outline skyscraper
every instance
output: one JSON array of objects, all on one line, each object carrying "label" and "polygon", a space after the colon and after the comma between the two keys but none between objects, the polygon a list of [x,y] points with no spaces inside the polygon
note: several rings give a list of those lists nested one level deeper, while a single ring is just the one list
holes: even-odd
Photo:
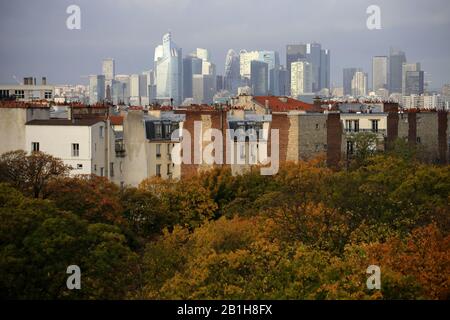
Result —
[{"label": "skyscraper", "polygon": [[279,68],[279,56],[278,52],[274,51],[269,51],[265,50],[261,51],[254,51],[248,52],[243,49],[240,53],[240,73],[242,78],[247,79],[251,83],[251,61],[258,61],[263,62],[267,64],[268,91],[274,95],[279,95],[279,78],[278,74]]},{"label": "skyscraper", "polygon": [[103,75],[92,75],[90,76],[89,77],[89,104],[93,105],[94,104],[103,102],[105,99],[105,76]]},{"label": "skyscraper", "polygon": [[290,91],[291,85],[291,66],[292,62],[301,61],[306,59],[306,45],[304,44],[293,45],[291,44],[292,45],[287,45],[286,50],[286,80],[287,94],[290,94],[289,89]]},{"label": "skyscraper", "polygon": [[172,102],[173,100],[174,105],[181,105],[183,85],[182,84],[182,71],[183,67],[182,58],[182,50],[171,40],[171,33],[168,33],[163,36],[163,44],[158,46],[155,50],[155,59],[154,57],[155,64],[157,88],[157,99],[163,102]]},{"label": "skyscraper", "polygon": [[402,93],[402,66],[406,61],[406,57],[404,52],[391,48],[390,52],[389,61],[389,89],[390,93]]},{"label": "skyscraper", "polygon": [[312,93],[312,66],[309,62],[303,61],[298,61],[296,62],[292,62],[291,67],[291,96],[296,98],[300,95],[307,93]]},{"label": "skyscraper", "polygon": [[367,95],[367,74],[361,71],[360,71],[355,72],[355,73],[351,83],[352,91],[352,95],[356,97],[360,96],[364,96]]},{"label": "skyscraper", "polygon": [[330,65],[330,58],[331,54],[330,50],[326,49],[322,49],[321,52],[320,73],[320,82],[319,86],[320,90],[323,89],[330,89],[330,76],[331,72]]},{"label": "skyscraper", "polygon": [[202,61],[201,59],[191,55],[189,55],[183,59],[183,100],[187,98],[193,98],[193,76],[195,75],[202,74]]},{"label": "skyscraper", "polygon": [[252,60],[250,63],[250,69],[251,77],[250,82],[253,95],[258,96],[264,96],[268,94],[268,64],[264,62],[256,60]]},{"label": "skyscraper", "polygon": [[199,104],[212,104],[215,91],[216,80],[215,76],[207,74],[193,74],[193,99],[194,103]]},{"label": "skyscraper", "polygon": [[356,72],[361,71],[361,69],[359,68],[344,68],[343,71],[343,91],[344,95],[352,95],[352,81],[354,76]]},{"label": "skyscraper", "polygon": [[234,50],[230,49],[227,54],[225,64],[225,73],[224,75],[225,89],[229,91],[233,94],[237,94],[237,90],[241,83],[240,68],[240,61],[239,57]]},{"label": "skyscraper", "polygon": [[105,80],[108,81],[113,80],[115,76],[115,63],[114,59],[110,58],[106,58],[108,59],[104,59],[102,65],[102,74],[105,76]]},{"label": "skyscraper", "polygon": [[311,64],[312,70],[312,82],[313,92],[316,92],[320,90],[320,78],[321,56],[321,44],[317,43],[308,43],[307,46],[307,61]]},{"label": "skyscraper", "polygon": [[373,91],[376,91],[380,89],[387,89],[388,87],[388,57],[386,56],[375,56],[372,60],[372,87]]},{"label": "skyscraper", "polygon": [[402,66],[402,95],[408,95],[406,91],[407,91],[406,84],[407,73],[410,72],[416,71],[420,71],[421,67],[420,68],[420,63],[403,63]]},{"label": "skyscraper", "polygon": [[405,77],[405,90],[403,94],[404,96],[415,95],[422,95],[424,92],[424,72],[422,71],[407,71]]}]

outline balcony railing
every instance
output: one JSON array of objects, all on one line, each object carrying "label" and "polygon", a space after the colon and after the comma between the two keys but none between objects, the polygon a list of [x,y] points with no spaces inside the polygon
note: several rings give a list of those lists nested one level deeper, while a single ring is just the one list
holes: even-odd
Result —
[{"label": "balcony railing", "polygon": [[385,129],[371,129],[361,128],[357,129],[349,128],[345,128],[342,130],[346,133],[351,133],[368,132],[375,133],[385,135],[387,134],[387,130]]}]

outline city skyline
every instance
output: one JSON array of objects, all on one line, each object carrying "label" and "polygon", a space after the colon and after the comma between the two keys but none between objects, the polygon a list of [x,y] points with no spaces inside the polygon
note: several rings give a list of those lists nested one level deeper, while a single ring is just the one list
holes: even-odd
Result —
[{"label": "city skyline", "polygon": [[[161,41],[161,35],[170,30],[184,54],[194,51],[196,47],[208,49],[211,53],[211,61],[217,65],[217,74],[224,74],[225,58],[229,49],[240,50],[271,50],[279,52],[281,64],[286,65],[286,45],[317,42],[332,52],[331,71],[331,85],[340,86],[343,67],[360,67],[366,72],[371,71],[372,56],[388,55],[391,45],[407,53],[408,62],[420,61],[427,80],[431,80],[430,88],[437,89],[447,82],[450,69],[449,44],[441,40],[449,24],[446,18],[450,9],[449,2],[434,0],[435,7],[419,3],[412,5],[408,1],[379,2],[382,12],[382,30],[368,30],[366,26],[368,0],[356,3],[319,0],[317,5],[285,1],[277,2],[276,6],[283,9],[286,4],[301,11],[295,16],[287,12],[274,12],[274,4],[255,8],[255,1],[219,3],[215,1],[201,4],[197,1],[155,1],[149,4],[139,0],[105,5],[103,1],[77,3],[81,9],[81,30],[68,30],[64,24],[68,16],[64,11],[71,2],[63,1],[48,6],[48,19],[43,23],[37,19],[39,10],[34,3],[18,1],[13,4],[2,3],[1,35],[9,45],[1,48],[0,83],[14,83],[13,75],[19,78],[30,75],[47,76],[50,83],[59,84],[87,83],[86,75],[101,74],[101,61],[108,56],[116,60],[116,74],[131,74],[153,69],[152,56],[155,48]],[[341,19],[346,16],[356,17],[344,22],[335,23],[336,19]],[[261,17],[271,17],[273,24],[261,22]],[[121,16],[130,16],[132,10],[137,18],[122,20]],[[188,17],[193,12],[201,14],[198,19]],[[170,19],[159,20],[167,14],[171,14]],[[6,28],[9,23],[14,23],[15,28]],[[244,22],[244,15],[253,12]],[[394,13],[402,10],[401,18]],[[216,10],[222,10],[219,16]],[[208,29],[202,24],[207,23]]]}]

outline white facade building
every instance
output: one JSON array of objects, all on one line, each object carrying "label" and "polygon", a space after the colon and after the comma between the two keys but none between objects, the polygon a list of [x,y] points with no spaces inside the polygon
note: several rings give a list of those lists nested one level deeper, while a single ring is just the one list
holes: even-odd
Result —
[{"label": "white facade building", "polygon": [[39,151],[44,152],[62,160],[67,165],[72,166],[71,175],[82,174],[95,174],[101,176],[107,177],[113,181],[120,182],[121,170],[121,164],[116,160],[114,147],[115,141],[114,134],[112,130],[108,128],[107,122],[97,119],[91,119],[63,120],[59,119],[39,120],[33,120],[26,123],[25,136],[25,146],[24,150],[28,152]]},{"label": "white facade building", "polygon": [[300,61],[291,63],[291,93],[292,97],[297,97],[300,95],[307,93],[312,93],[312,66],[309,62],[303,61]]},{"label": "white facade building", "polygon": [[355,73],[351,83],[352,93],[352,95],[356,97],[361,96],[366,96],[367,94],[367,74],[363,72],[359,71]]}]

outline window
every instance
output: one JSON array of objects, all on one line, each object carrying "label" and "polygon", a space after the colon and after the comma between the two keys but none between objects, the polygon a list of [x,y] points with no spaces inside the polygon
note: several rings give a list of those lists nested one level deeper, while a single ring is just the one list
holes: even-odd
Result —
[{"label": "window", "polygon": [[40,146],[39,142],[32,142],[32,144],[31,148],[32,152],[36,152],[40,151]]},{"label": "window", "polygon": [[23,99],[25,98],[24,90],[15,90],[15,94],[16,98]]},{"label": "window", "polygon": [[159,158],[161,157],[161,144],[156,144],[156,157]]},{"label": "window", "polygon": [[417,143],[421,143],[421,138],[419,137],[417,137],[416,140]]},{"label": "window", "polygon": [[110,177],[114,177],[114,164],[112,161],[110,164]]},{"label": "window", "polygon": [[319,131],[319,124],[317,122],[315,126],[317,131],[318,129]]},{"label": "window", "polygon": [[103,178],[104,174],[104,169],[102,166],[100,169],[100,176],[102,176]]},{"label": "window", "polygon": [[77,164],[77,169],[81,169],[79,170],[83,169],[83,164]]},{"label": "window", "polygon": [[73,143],[72,146],[72,157],[79,157],[79,144],[77,143]]},{"label": "window", "polygon": [[45,99],[52,99],[52,92],[50,91],[45,91],[44,95]]},{"label": "window", "polygon": [[346,120],[345,123],[345,128],[347,132],[359,132],[359,120]]},{"label": "window", "polygon": [[156,176],[160,177],[161,175],[161,164],[157,164],[156,167]]},{"label": "window", "polygon": [[102,139],[104,136],[104,127],[102,126],[100,126],[99,131],[99,137]]},{"label": "window", "polygon": [[164,125],[165,133],[165,138],[170,139],[171,137],[171,124],[166,124]]},{"label": "window", "polygon": [[97,170],[97,166],[98,165],[94,164],[94,172],[98,171]]},{"label": "window", "polygon": [[171,175],[171,170],[170,169],[171,165],[169,164],[167,164],[167,175]]},{"label": "window", "polygon": [[155,137],[158,138],[162,138],[162,125],[159,123],[155,123]]},{"label": "window", "polygon": [[378,132],[379,124],[379,120],[371,120],[372,132]]}]

